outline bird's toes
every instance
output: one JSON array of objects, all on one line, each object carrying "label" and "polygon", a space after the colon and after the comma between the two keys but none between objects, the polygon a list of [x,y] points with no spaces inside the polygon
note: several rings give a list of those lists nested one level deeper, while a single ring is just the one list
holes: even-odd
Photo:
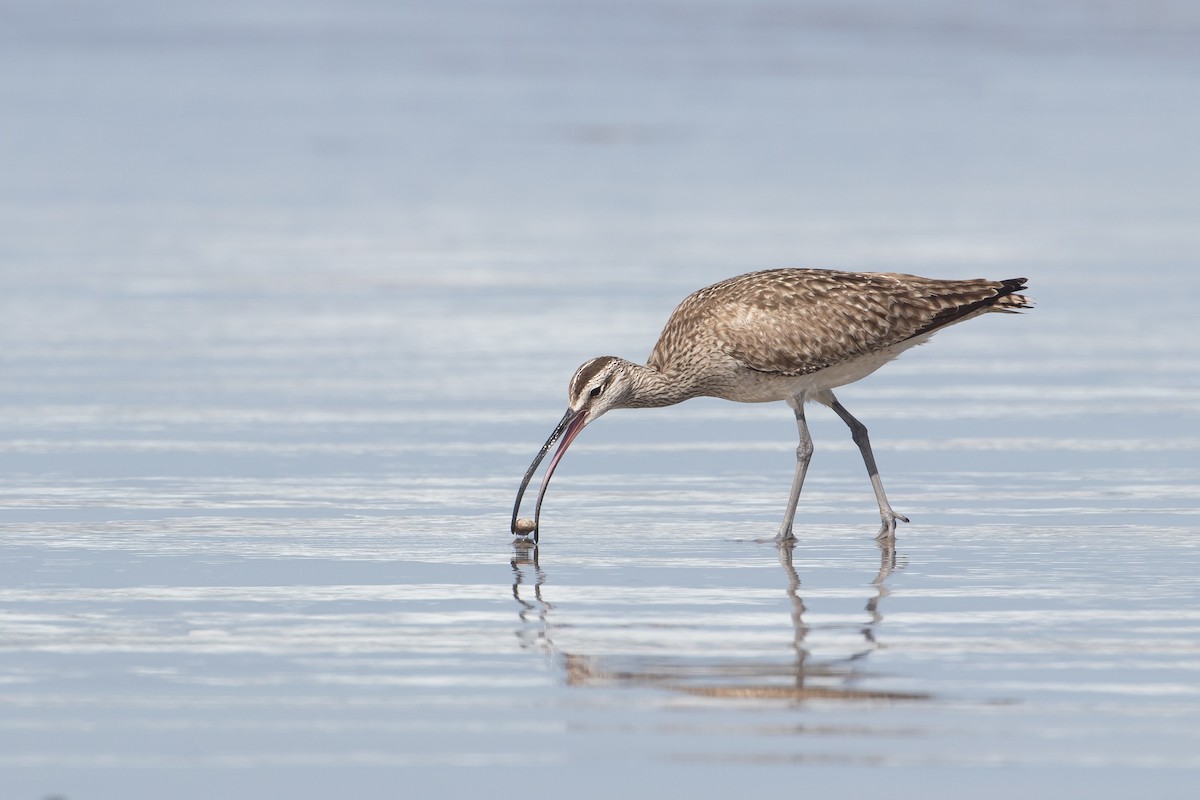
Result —
[{"label": "bird's toes", "polygon": [[906,516],[889,511],[883,515],[881,529],[876,539],[880,541],[894,541],[897,522],[902,521],[906,523],[911,522]]}]

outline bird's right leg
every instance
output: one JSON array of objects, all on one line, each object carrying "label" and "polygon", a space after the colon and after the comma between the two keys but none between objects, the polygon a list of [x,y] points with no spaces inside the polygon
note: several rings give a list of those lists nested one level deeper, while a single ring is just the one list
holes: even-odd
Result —
[{"label": "bird's right leg", "polygon": [[776,539],[777,544],[795,540],[793,522],[804,480],[814,449],[804,413],[804,397],[798,397],[788,400],[795,414],[799,436],[799,444],[796,451],[797,461],[789,498],[787,508]]},{"label": "bird's right leg", "polygon": [[880,531],[876,538],[882,541],[894,542],[897,521],[909,522],[909,518],[894,511],[887,499],[872,451],[866,426],[856,418],[838,402],[831,391],[826,390],[817,397],[818,401],[828,405],[850,428],[853,440],[860,450],[878,503],[882,523]]}]

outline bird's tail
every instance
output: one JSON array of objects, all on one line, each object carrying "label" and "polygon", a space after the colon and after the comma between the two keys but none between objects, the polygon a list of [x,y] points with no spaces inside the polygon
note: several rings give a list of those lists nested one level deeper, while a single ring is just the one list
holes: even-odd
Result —
[{"label": "bird's tail", "polygon": [[1032,300],[1019,292],[1026,288],[1027,278],[1014,278],[1000,281],[1001,287],[988,304],[991,310],[1006,313],[1016,313],[1023,309],[1032,308],[1033,304]]}]

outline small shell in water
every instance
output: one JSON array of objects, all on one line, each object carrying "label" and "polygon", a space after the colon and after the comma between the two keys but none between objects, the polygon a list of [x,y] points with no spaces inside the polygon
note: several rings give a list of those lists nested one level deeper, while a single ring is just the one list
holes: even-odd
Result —
[{"label": "small shell in water", "polygon": [[530,518],[520,518],[516,520],[514,528],[515,533],[524,535],[531,533],[537,528],[534,520]]}]

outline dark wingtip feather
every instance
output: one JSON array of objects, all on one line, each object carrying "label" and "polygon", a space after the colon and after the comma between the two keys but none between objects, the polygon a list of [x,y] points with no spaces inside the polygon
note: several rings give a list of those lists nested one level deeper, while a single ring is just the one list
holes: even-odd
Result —
[{"label": "dark wingtip feather", "polygon": [[1026,289],[1028,279],[1023,277],[1004,280],[1001,281],[1001,288],[997,290],[997,294],[988,302],[994,309],[1006,313],[1017,313],[1021,310],[1033,307],[1033,302],[1027,297],[1016,292]]}]

